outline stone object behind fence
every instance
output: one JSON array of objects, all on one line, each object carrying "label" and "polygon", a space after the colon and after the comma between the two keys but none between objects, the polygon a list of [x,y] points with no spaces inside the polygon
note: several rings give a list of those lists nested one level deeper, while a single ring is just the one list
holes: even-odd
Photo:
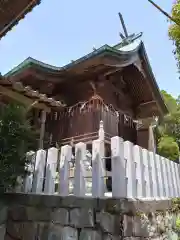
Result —
[{"label": "stone object behind fence", "polygon": [[137,201],[125,199],[114,199],[110,198],[106,199],[81,198],[73,196],[69,196],[65,197],[55,196],[16,194],[7,194],[5,197],[5,202],[9,204],[7,219],[6,216],[6,212],[7,208],[4,206],[1,207],[1,216],[2,220],[0,223],[5,234],[4,238],[0,234],[0,239],[11,240],[17,239],[26,240],[32,240],[36,239],[41,240],[56,240],[60,239],[67,240],[116,240],[121,239],[130,240],[141,240],[152,239],[156,240],[161,239],[177,239],[177,236],[174,230],[177,214],[170,211],[172,202],[170,200],[146,201]]}]

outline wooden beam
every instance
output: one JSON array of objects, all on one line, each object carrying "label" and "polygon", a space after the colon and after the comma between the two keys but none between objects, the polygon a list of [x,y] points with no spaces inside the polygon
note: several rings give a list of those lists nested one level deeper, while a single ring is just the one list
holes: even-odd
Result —
[{"label": "wooden beam", "polygon": [[112,75],[116,73],[121,71],[123,69],[121,68],[118,68],[111,70],[104,74],[104,76],[107,76]]},{"label": "wooden beam", "polygon": [[156,104],[156,101],[154,100],[151,101],[139,104],[138,108],[139,107],[143,107],[144,106],[148,107],[152,105],[153,103],[153,105]]},{"label": "wooden beam", "polygon": [[122,89],[115,87],[110,81],[106,81],[105,83],[108,89],[113,91],[113,92],[118,94],[122,100],[123,101],[125,101],[127,105],[133,106],[132,105],[133,103],[131,99],[130,100],[130,95],[128,95],[124,93],[123,93]]},{"label": "wooden beam", "polygon": [[148,117],[159,116],[159,111],[156,101],[153,101],[145,103],[139,105],[136,109],[136,118],[144,118]]},{"label": "wooden beam", "polygon": [[155,122],[154,121],[153,117],[149,117],[145,118],[140,118],[138,119],[139,123],[139,129],[140,131],[146,129],[150,128],[148,127],[153,123],[151,122]]},{"label": "wooden beam", "polygon": [[[8,97],[11,99],[12,99],[26,106],[29,106],[33,104],[37,99],[32,99],[20,93],[14,91],[6,87],[0,86],[0,94]],[[34,105],[33,106],[34,108],[46,110],[46,112],[50,112],[51,110],[52,109],[43,103],[40,103],[38,102]]]}]

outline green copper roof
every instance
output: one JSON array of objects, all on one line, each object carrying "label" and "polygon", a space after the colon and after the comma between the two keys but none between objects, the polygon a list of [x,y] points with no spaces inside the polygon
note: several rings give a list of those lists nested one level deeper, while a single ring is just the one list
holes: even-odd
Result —
[{"label": "green copper roof", "polygon": [[63,69],[64,69],[64,70],[72,67],[77,64],[82,63],[82,62],[90,59],[94,57],[102,54],[106,52],[114,53],[116,54],[120,54],[120,51],[116,49],[115,48],[110,46],[106,44],[90,53],[80,58],[79,59],[72,62],[68,64],[61,68]]},{"label": "green copper roof", "polygon": [[[15,75],[16,74],[24,69],[25,69],[34,65],[36,67],[44,68],[45,71],[55,72],[59,72],[61,70],[66,70],[72,67],[77,64],[81,63],[94,57],[102,54],[106,52],[108,52],[114,54],[121,55],[131,53],[136,50],[137,50],[138,46],[139,48],[140,42],[138,44],[133,50],[132,48],[130,49],[125,51],[123,48],[126,45],[131,45],[130,43],[134,41],[132,39],[131,42],[129,38],[128,42],[125,43],[127,44],[122,44],[122,42],[112,47],[106,44],[90,53],[68,64],[62,67],[58,67],[47,64],[37,60],[30,57],[25,60],[20,64],[16,67],[12,69],[12,70],[5,74],[6,77]],[[122,49],[122,51],[121,52],[121,47]]]},{"label": "green copper roof", "polygon": [[23,70],[24,69],[25,69],[34,65],[34,66],[44,68],[46,70],[55,71],[59,71],[61,68],[47,64],[37,60],[30,57],[28,57],[28,58],[24,60],[24,61],[14,68],[4,75],[6,77],[14,75],[19,72]]},{"label": "green copper roof", "polygon": [[51,72],[53,74],[59,74],[61,71],[70,69],[71,68],[78,64],[80,64],[87,60],[88,60],[94,57],[99,56],[106,53],[114,54],[119,57],[126,56],[128,59],[128,56],[132,57],[132,54],[137,54],[143,58],[146,63],[146,66],[149,77],[149,81],[152,87],[153,91],[157,98],[163,112],[166,113],[168,112],[161,95],[157,84],[153,73],[149,62],[143,42],[139,39],[137,39],[141,34],[137,35],[133,35],[129,37],[128,42],[120,43],[112,47],[108,45],[107,44],[82,57],[77,60],[70,63],[61,68],[62,67],[57,67],[41,62],[29,57],[24,61],[16,67],[7,73],[5,76],[12,76],[25,69],[32,66],[43,69],[47,72]]}]

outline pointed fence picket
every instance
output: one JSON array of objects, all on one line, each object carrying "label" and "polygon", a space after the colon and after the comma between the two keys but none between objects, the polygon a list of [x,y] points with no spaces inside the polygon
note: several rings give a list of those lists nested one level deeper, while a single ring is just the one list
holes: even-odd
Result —
[{"label": "pointed fence picket", "polygon": [[104,175],[105,170],[104,169],[104,158],[103,160],[104,153],[104,149],[103,142],[100,140],[94,140],[92,146],[92,195],[95,197],[103,197],[104,195],[105,188],[104,179],[105,176]]},{"label": "pointed fence picket", "polygon": [[76,143],[75,156],[75,164],[76,164],[74,180],[74,195],[77,196],[85,196],[86,192],[86,179],[84,166],[83,161],[85,160],[86,156],[86,145],[83,143],[78,143],[77,145]]},{"label": "pointed fence picket", "polygon": [[[48,194],[52,195],[57,194],[64,196],[71,194],[82,197],[89,196],[101,198],[105,196],[119,198],[128,198],[151,199],[180,197],[180,187],[179,164],[169,160],[154,153],[135,145],[128,141],[123,141],[123,139],[116,136],[111,139],[111,156],[105,157],[104,144],[103,139],[94,140],[92,144],[92,151],[91,166],[87,167],[85,164],[89,155],[87,157],[87,147],[85,143],[79,143],[75,145],[75,166],[69,166],[72,159],[72,147],[67,145],[60,148],[62,149],[52,148],[45,150],[38,150],[35,154],[33,151],[26,156],[32,160],[28,167],[30,173],[24,180],[23,190],[25,193]],[[111,170],[112,184],[112,193],[107,193],[105,185],[106,176],[105,165],[106,160],[111,161],[112,171]],[[73,186],[72,194],[70,190],[70,181]],[[89,187],[91,192],[89,194]]]},{"label": "pointed fence picket", "polygon": [[[126,185],[127,181],[126,176],[126,163],[124,157],[124,143],[122,138],[117,137],[113,137],[111,140],[111,145],[112,159],[111,157],[112,165],[112,173],[113,171],[112,178],[112,187],[113,185],[112,192],[112,196],[115,197],[123,198],[126,197],[127,193]],[[121,172],[118,170],[121,169]]]},{"label": "pointed fence picket", "polygon": [[54,148],[50,148],[47,153],[46,169],[45,172],[45,187],[44,192],[48,194],[54,194],[55,190],[55,183],[56,173],[58,158],[58,149],[53,147]]},{"label": "pointed fence picket", "polygon": [[35,167],[34,175],[32,188],[32,192],[37,193],[42,193],[43,189],[44,175],[45,168],[46,162],[46,154],[47,154],[45,150],[38,150],[36,154],[36,158]]},{"label": "pointed fence picket", "polygon": [[71,159],[72,155],[72,147],[67,145],[61,148],[60,163],[59,167],[60,166],[58,171],[59,181],[58,193],[62,195],[63,196],[67,196],[69,193],[69,172],[70,168],[69,167],[69,163]]},{"label": "pointed fence picket", "polygon": [[30,151],[32,152],[28,152],[26,158],[27,156],[27,159],[29,163],[27,167],[27,170],[29,173],[24,180],[24,184],[23,189],[25,193],[27,193],[31,191],[33,182],[34,165],[35,164],[36,154],[34,151]]}]

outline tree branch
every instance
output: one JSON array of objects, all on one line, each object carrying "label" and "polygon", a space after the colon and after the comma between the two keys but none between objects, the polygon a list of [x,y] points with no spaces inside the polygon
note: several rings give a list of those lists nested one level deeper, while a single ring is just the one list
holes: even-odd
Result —
[{"label": "tree branch", "polygon": [[164,15],[171,21],[180,26],[180,23],[177,22],[176,19],[175,19],[166,12],[159,6],[151,0],[148,0],[148,2],[149,2],[156,8]]}]

